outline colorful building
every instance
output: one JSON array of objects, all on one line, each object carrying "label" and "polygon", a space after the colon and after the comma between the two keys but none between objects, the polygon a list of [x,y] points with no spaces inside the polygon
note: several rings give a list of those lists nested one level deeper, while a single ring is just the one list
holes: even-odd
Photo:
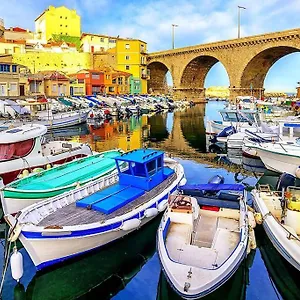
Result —
[{"label": "colorful building", "polygon": [[147,44],[141,40],[131,39],[126,39],[118,38],[116,44],[117,65],[117,69],[123,71],[131,73],[136,80],[141,79],[140,91],[138,93],[147,94],[147,81],[148,77],[147,68]]},{"label": "colorful building", "polygon": [[91,53],[104,52],[108,50],[108,49],[115,48],[116,46],[116,42],[117,38],[115,37],[108,36],[88,33],[82,33],[81,38],[80,48],[82,52],[87,52]]},{"label": "colorful building", "polygon": [[87,95],[91,95],[99,93],[105,93],[104,76],[104,72],[103,72],[96,70],[85,69],[80,71],[75,74],[69,75],[72,77],[77,79],[79,84],[84,84],[85,86],[85,94]]},{"label": "colorful building", "polygon": [[34,33],[26,29],[25,29],[18,27],[10,27],[9,29],[5,29],[3,34],[3,38],[7,40],[22,40],[26,41],[34,38]]},{"label": "colorful building", "polygon": [[25,48],[26,42],[23,40],[7,40],[3,38],[0,38],[0,54],[14,54],[25,53]]},{"label": "colorful building", "polygon": [[83,83],[79,83],[77,78],[75,77],[70,77],[70,95],[73,96],[84,96],[85,94],[85,84]]},{"label": "colorful building", "polygon": [[20,66],[16,64],[8,62],[1,62],[1,59],[0,62],[0,97],[16,97],[20,95]]},{"label": "colorful building", "polygon": [[48,40],[57,36],[80,37],[81,33],[81,24],[80,17],[74,9],[70,10],[64,6],[57,7],[49,6],[46,10],[39,15],[35,20],[35,30],[38,35],[39,39]]},{"label": "colorful building", "polygon": [[44,71],[37,73],[43,75],[44,83],[44,93],[46,97],[68,96],[70,95],[70,80],[68,76],[61,72],[55,71]]},{"label": "colorful building", "polygon": [[131,76],[131,74],[126,72],[120,71],[114,71],[112,74],[112,80],[113,90],[113,94],[128,94],[130,93],[129,80]]}]

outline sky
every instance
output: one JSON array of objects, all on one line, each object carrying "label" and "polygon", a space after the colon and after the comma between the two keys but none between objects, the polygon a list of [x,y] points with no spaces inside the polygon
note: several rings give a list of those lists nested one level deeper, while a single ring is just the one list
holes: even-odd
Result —
[{"label": "sky", "polygon": [[[45,9],[50,5],[59,6],[63,5],[67,7],[76,9],[81,18],[82,31],[124,37],[138,38],[147,42],[149,52],[170,49],[172,44],[172,24],[179,25],[175,30],[175,47],[181,47],[235,38],[237,37],[238,4],[247,8],[241,11],[241,37],[295,28],[300,27],[299,19],[300,13],[300,0],[184,0],[68,0],[1,0],[0,11],[0,18],[4,18],[5,27],[18,26],[29,29],[34,31],[34,19]],[[295,53],[284,57],[274,64],[268,73],[265,82],[266,91],[276,91],[295,92],[295,88],[300,80],[300,53]],[[222,64],[218,63],[209,71],[204,86],[229,86],[228,76]]]}]

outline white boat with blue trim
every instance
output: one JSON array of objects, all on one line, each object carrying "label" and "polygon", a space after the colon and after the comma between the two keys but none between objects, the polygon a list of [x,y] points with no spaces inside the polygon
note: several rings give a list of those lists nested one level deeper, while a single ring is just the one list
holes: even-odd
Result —
[{"label": "white boat with blue trim", "polygon": [[300,188],[295,186],[295,176],[286,173],[281,175],[274,190],[272,189],[270,185],[259,185],[257,189],[252,191],[255,209],[262,215],[262,224],[270,240],[279,253],[295,268],[300,272]]},{"label": "white boat with blue trim", "polygon": [[245,193],[227,193],[219,190],[244,190],[243,185],[227,184],[202,184],[194,186],[182,186],[183,195],[173,195],[169,197],[168,207],[162,219],[157,235],[157,248],[163,272],[173,289],[182,297],[186,299],[195,299],[205,296],[218,288],[232,276],[250,249],[250,242],[248,245],[248,218]]},{"label": "white boat with blue trim", "polygon": [[[17,216],[6,215],[5,218],[12,230],[10,241],[19,238],[38,270],[107,244],[137,229],[152,219],[166,208],[168,196],[176,192],[179,185],[185,183],[183,167],[173,159],[164,158],[164,152],[150,149],[138,149],[121,155],[115,158],[118,174],[112,174],[89,183],[84,186],[30,206],[24,209]],[[123,168],[124,163],[128,166]]]}]

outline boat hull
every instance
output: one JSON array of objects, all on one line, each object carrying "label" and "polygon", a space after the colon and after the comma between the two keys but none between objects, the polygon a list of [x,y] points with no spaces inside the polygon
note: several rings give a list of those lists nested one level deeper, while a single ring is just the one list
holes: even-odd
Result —
[{"label": "boat hull", "polygon": [[[143,204],[133,209],[127,213],[113,218],[105,222],[100,222],[74,226],[67,226],[56,228],[57,224],[46,228],[38,226],[23,224],[19,238],[25,248],[30,256],[37,269],[39,270],[52,265],[103,246],[120,238],[139,228],[158,215],[153,215],[145,213],[146,209],[157,208],[158,213],[166,207],[166,200],[171,193],[175,193],[179,184],[184,177],[184,172],[182,166],[179,166],[177,173],[177,178],[171,183],[159,194]],[[5,217],[11,227],[17,221],[10,214]],[[124,222],[134,220],[136,226],[124,226]],[[81,187],[82,190],[88,191],[87,187]],[[118,175],[111,175],[116,179]],[[101,180],[110,180],[105,177]],[[32,205],[28,210],[36,206]],[[81,193],[75,189],[76,193]],[[92,182],[91,185],[96,183]]]},{"label": "boat hull", "polygon": [[285,172],[288,173],[295,175],[297,169],[300,165],[300,157],[278,153],[261,148],[256,148],[257,152],[259,157],[260,157],[266,168],[272,171],[283,173]]},{"label": "boat hull", "polygon": [[259,193],[257,191],[252,193],[254,200],[254,206],[256,210],[261,213],[264,218],[262,225],[266,233],[273,245],[282,256],[293,266],[300,272],[300,242],[292,238],[288,238],[288,232],[284,228],[272,215],[262,199],[259,197]]}]

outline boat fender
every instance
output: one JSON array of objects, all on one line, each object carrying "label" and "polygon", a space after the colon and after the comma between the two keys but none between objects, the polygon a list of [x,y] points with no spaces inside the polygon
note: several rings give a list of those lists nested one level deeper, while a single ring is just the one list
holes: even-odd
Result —
[{"label": "boat fender", "polygon": [[160,202],[157,207],[158,211],[161,212],[165,210],[167,206],[168,202],[168,200],[164,200]]},{"label": "boat fender", "polygon": [[29,174],[29,172],[26,168],[25,171],[24,169],[22,173],[23,177],[27,177]]},{"label": "boat fender", "polygon": [[0,189],[4,187],[5,186],[3,180],[2,176],[1,178],[0,176]]},{"label": "boat fender", "polygon": [[251,207],[248,205],[247,206],[247,210],[253,213],[255,213],[255,210]]},{"label": "boat fender", "polygon": [[261,223],[262,225],[263,219],[263,218],[261,214],[262,213],[254,213],[254,216],[256,223],[260,225]]},{"label": "boat fender", "polygon": [[146,216],[147,218],[156,216],[158,213],[158,209],[156,208],[149,208],[145,210],[144,214],[145,218]]},{"label": "boat fender", "polygon": [[124,230],[125,231],[126,231],[138,228],[140,226],[141,222],[142,221],[136,218],[133,219],[131,219],[124,222],[123,223],[120,227],[120,229]]},{"label": "boat fender", "polygon": [[12,255],[11,256],[10,262],[11,264],[11,270],[12,276],[18,283],[23,274],[23,257],[21,253],[17,251],[17,247],[14,247],[14,251]]},{"label": "boat fender", "polygon": [[49,164],[46,165],[46,170],[51,169],[51,165]]},{"label": "boat fender", "polygon": [[253,212],[249,211],[248,212],[248,217],[249,225],[253,228],[257,227],[256,226],[256,220],[255,220]]},{"label": "boat fender", "polygon": [[179,186],[184,186],[187,182],[186,178],[184,178],[186,177],[182,178],[179,184]]},{"label": "boat fender", "polygon": [[256,249],[257,246],[256,241],[254,230],[250,225],[249,227],[249,237],[250,249]]}]

